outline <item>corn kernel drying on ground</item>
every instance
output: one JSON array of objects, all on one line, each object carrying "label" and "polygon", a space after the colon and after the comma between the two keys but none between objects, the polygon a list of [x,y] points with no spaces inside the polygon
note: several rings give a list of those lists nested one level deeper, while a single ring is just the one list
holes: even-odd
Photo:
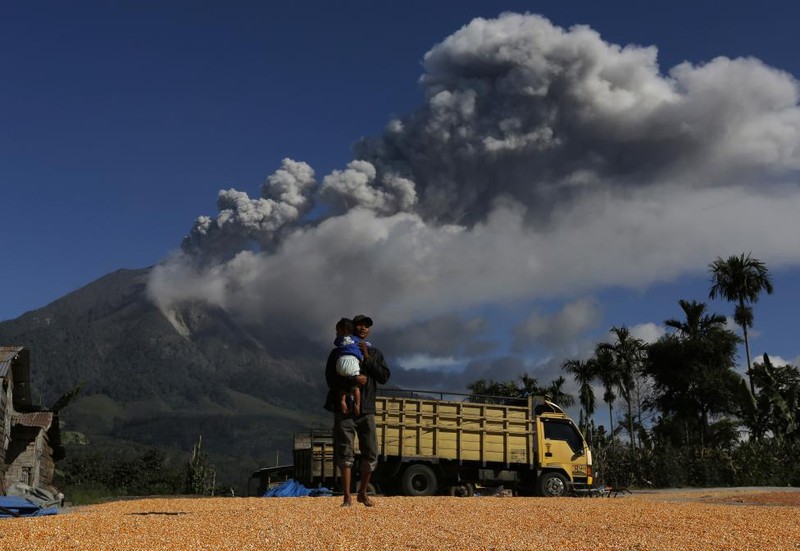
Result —
[{"label": "corn kernel drying on ground", "polygon": [[339,498],[174,498],[130,500],[77,508],[57,516],[0,520],[0,550],[115,550],[366,549],[451,549],[678,550],[682,549],[779,550],[800,549],[800,495],[799,491],[735,490],[722,491],[666,492],[642,493],[616,498],[563,498],[559,499],[479,497],[471,498],[432,497],[428,498],[378,497],[376,507],[339,508]]}]

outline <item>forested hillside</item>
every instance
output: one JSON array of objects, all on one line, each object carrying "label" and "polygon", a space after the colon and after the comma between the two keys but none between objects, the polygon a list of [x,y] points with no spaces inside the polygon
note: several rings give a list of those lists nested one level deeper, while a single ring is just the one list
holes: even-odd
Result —
[{"label": "forested hillside", "polygon": [[188,303],[168,319],[145,295],[149,269],[116,271],[40,309],[25,314],[16,319],[0,323],[0,342],[31,348],[33,397],[46,408],[67,390],[82,383],[81,395],[61,413],[65,433],[79,433],[89,447],[112,447],[121,441],[189,453],[200,434],[213,463],[220,464],[219,483],[240,487],[250,471],[274,459],[277,453],[288,459],[292,432],[314,426],[327,426],[328,418],[322,407],[324,381],[318,376],[327,351],[308,347],[290,360],[273,356],[258,340],[220,309]]}]

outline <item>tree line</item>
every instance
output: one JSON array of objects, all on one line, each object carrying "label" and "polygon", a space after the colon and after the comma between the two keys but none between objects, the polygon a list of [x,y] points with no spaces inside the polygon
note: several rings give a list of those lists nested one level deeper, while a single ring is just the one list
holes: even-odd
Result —
[{"label": "tree line", "polygon": [[56,484],[73,504],[88,504],[119,496],[176,495],[233,495],[232,488],[216,486],[216,470],[209,457],[202,447],[202,435],[198,437],[189,460],[185,463],[185,454],[176,450],[165,450],[153,447],[142,448],[132,445],[122,446],[115,444],[113,448],[99,447],[88,448],[79,445],[58,465]]},{"label": "tree line", "polygon": [[[669,331],[653,343],[645,343],[624,326],[611,327],[611,341],[597,343],[590,358],[564,360],[562,370],[578,384],[579,426],[592,443],[596,473],[600,483],[625,486],[800,485],[800,468],[791,460],[800,450],[800,372],[796,366],[774,366],[767,354],[753,362],[750,357],[749,332],[753,325],[753,306],[763,293],[772,294],[773,284],[765,264],[748,254],[715,259],[709,266],[711,281],[709,299],[721,297],[735,305],[733,320],[742,330],[743,339],[728,328],[725,316],[709,312],[707,304],[693,300],[678,300],[683,317],[663,322]],[[549,395],[553,401],[567,407],[575,404],[575,398],[562,391],[565,381],[562,376],[543,388],[528,374],[508,383],[480,380],[467,386],[472,392],[504,396]],[[602,400],[608,408],[608,427],[594,425],[599,403],[594,388],[602,388]],[[736,352],[740,342],[745,346],[747,380],[736,372]]]}]

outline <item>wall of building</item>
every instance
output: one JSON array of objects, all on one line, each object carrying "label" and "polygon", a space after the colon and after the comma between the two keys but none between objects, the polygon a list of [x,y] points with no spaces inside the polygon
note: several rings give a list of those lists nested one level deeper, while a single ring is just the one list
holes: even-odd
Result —
[{"label": "wall of building", "polygon": [[53,485],[54,465],[46,431],[39,427],[27,427],[16,425],[13,429],[12,441],[7,454],[8,468],[4,478],[4,483],[6,487],[16,482],[21,482],[36,487],[45,487]]},{"label": "wall of building", "polygon": [[13,413],[12,390],[13,387],[10,374],[10,372],[8,377],[2,378],[2,383],[0,386],[0,470],[4,470],[6,451],[10,445],[11,417]]}]

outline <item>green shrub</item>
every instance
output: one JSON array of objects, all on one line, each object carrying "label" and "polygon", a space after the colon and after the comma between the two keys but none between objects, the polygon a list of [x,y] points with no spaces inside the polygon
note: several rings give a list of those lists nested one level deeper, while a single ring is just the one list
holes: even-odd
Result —
[{"label": "green shrub", "polygon": [[800,464],[794,460],[800,453],[800,444],[772,438],[756,441],[742,442],[737,445],[713,448],[696,446],[676,447],[668,445],[657,445],[652,449],[639,449],[635,451],[624,445],[608,446],[595,450],[593,454],[596,484],[627,487],[672,487],[783,486],[800,486]]}]

